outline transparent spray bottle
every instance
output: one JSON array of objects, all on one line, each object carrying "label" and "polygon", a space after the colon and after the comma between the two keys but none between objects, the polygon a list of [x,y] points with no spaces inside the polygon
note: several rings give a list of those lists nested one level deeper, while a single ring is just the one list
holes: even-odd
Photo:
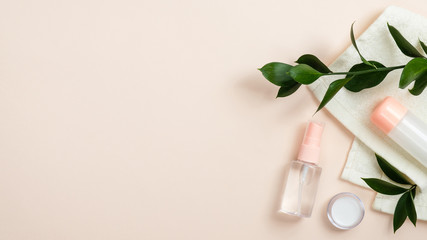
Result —
[{"label": "transparent spray bottle", "polygon": [[324,124],[311,121],[308,124],[305,134],[297,159],[292,161],[284,192],[282,198],[281,206],[279,212],[281,212],[301,217],[310,217],[312,212],[316,196],[319,178],[321,174],[321,167],[317,165],[319,160],[320,148],[320,141],[324,126]]}]

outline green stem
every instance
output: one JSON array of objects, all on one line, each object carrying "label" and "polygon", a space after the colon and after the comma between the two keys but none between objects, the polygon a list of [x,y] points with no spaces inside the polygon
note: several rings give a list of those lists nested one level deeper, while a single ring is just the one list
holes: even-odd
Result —
[{"label": "green stem", "polygon": [[410,192],[411,198],[414,199],[416,194],[416,189],[417,185],[415,183],[414,186],[413,184],[409,190],[408,188],[408,192]]},{"label": "green stem", "polygon": [[352,72],[338,72],[326,73],[323,75],[354,75],[352,76],[359,75],[374,72],[388,71],[392,71],[396,69],[404,68],[407,65],[402,65],[398,66],[389,67],[373,69],[368,70]]}]

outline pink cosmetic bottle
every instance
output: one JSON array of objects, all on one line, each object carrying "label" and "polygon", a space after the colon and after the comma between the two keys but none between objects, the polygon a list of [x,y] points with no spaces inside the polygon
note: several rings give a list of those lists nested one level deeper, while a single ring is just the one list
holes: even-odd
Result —
[{"label": "pink cosmetic bottle", "polygon": [[421,120],[402,105],[398,101],[391,97],[387,97],[376,107],[371,116],[371,121],[388,136],[409,153],[422,164],[427,168],[427,124]]},{"label": "pink cosmetic bottle", "polygon": [[305,134],[297,159],[292,161],[282,199],[281,206],[279,212],[302,217],[310,217],[311,215],[314,204],[317,191],[318,183],[321,173],[322,168],[318,165],[320,150],[320,141],[324,126],[323,124],[315,122],[309,122]]}]

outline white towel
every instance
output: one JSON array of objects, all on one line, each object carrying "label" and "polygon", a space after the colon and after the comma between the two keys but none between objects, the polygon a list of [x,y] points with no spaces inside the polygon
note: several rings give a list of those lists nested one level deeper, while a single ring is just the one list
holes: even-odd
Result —
[{"label": "white towel", "polygon": [[[427,122],[427,90],[419,96],[412,96],[407,89],[400,89],[398,86],[401,70],[395,70],[389,74],[385,80],[378,86],[355,93],[342,89],[326,106],[327,110],[333,115],[347,128],[353,133],[356,137],[349,154],[342,178],[362,186],[368,187],[361,179],[361,177],[377,177],[386,179],[377,165],[374,154],[375,152],[382,156],[389,162],[408,176],[421,188],[422,192],[417,193],[415,203],[419,219],[427,220],[427,169],[390,139],[370,122],[369,118],[375,106],[387,96],[392,96],[400,102],[416,115]],[[427,43],[427,19],[404,9],[392,6],[386,9],[383,13],[357,40],[358,48],[367,60],[375,60],[389,67],[405,64],[412,58],[407,57],[398,49],[387,28],[387,22],[396,27],[408,41],[414,45],[422,52],[421,48],[418,42],[418,38]],[[352,65],[362,62],[361,61],[354,47],[350,46],[329,68],[334,71],[348,71]],[[393,213],[397,200],[399,196],[389,196],[377,194],[373,207],[378,210],[388,213]],[[317,98],[321,101],[331,81],[341,78],[333,75],[319,79],[309,87]],[[355,28],[357,33],[357,23]]]}]

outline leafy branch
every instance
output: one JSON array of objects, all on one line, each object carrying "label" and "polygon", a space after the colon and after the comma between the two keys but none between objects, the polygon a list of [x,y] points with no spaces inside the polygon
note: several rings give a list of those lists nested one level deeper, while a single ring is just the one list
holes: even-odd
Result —
[{"label": "leafy branch", "polygon": [[[259,69],[267,80],[280,87],[277,97],[286,97],[296,92],[301,85],[310,85],[322,76],[339,75],[345,75],[342,79],[336,80],[330,84],[320,104],[317,109],[316,113],[324,107],[343,87],[352,92],[358,92],[364,89],[375,87],[381,83],[391,71],[398,69],[403,69],[399,83],[399,88],[403,89],[409,86],[413,82],[415,82],[413,86],[409,91],[412,95],[420,95],[427,86],[427,59],[410,43],[403,36],[395,27],[387,24],[388,29],[396,44],[403,54],[414,58],[405,65],[393,66],[387,67],[381,63],[373,60],[366,60],[360,52],[355,39],[353,29],[353,24],[351,27],[350,36],[352,44],[356,50],[362,62],[354,65],[346,72],[333,72],[319,59],[315,56],[310,54],[306,54],[302,56],[296,61],[297,65],[293,66],[289,64],[278,62],[272,62],[265,65]],[[427,52],[427,45],[420,40],[418,40],[425,54]]]},{"label": "leafy branch", "polygon": [[377,192],[388,195],[397,195],[402,194],[396,205],[394,213],[393,222],[393,228],[395,232],[401,227],[408,217],[415,227],[416,225],[417,215],[414,203],[414,199],[416,195],[416,191],[417,185],[412,182],[401,172],[390,164],[383,158],[375,153],[375,155],[378,163],[385,175],[395,182],[405,185],[409,185],[408,188],[401,187],[383,180],[374,178],[362,178],[367,184],[370,187]]}]

